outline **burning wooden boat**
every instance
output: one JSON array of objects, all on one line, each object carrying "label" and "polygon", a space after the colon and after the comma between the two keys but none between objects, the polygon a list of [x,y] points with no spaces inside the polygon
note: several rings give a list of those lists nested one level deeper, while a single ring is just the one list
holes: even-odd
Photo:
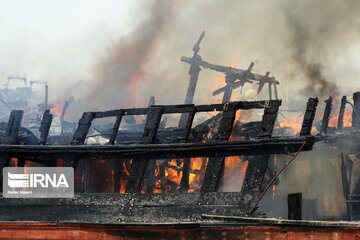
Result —
[{"label": "burning wooden boat", "polygon": [[[74,198],[42,198],[26,199],[0,198],[0,213],[1,238],[54,239],[58,238],[117,239],[159,238],[196,239],[237,239],[256,238],[279,239],[328,238],[358,238],[360,227],[358,222],[315,221],[301,220],[301,201],[299,195],[289,202],[289,220],[266,218],[266,212],[258,206],[261,196],[276,178],[270,159],[274,154],[293,155],[291,162],[301,151],[311,151],[316,142],[324,142],[338,147],[345,141],[352,141],[357,149],[359,136],[360,118],[360,92],[354,93],[354,102],[350,103],[343,97],[335,129],[331,112],[332,97],[327,100],[318,135],[312,135],[318,98],[310,98],[307,103],[301,125],[296,136],[273,135],[274,129],[287,127],[286,123],[275,125],[281,103],[277,98],[277,81],[270,76],[251,73],[253,63],[245,70],[211,64],[202,60],[198,53],[203,34],[193,48],[194,54],[192,58],[183,57],[182,61],[190,64],[190,82],[184,105],[155,105],[153,101],[147,108],[117,109],[109,111],[85,112],[79,121],[75,133],[56,137],[48,136],[53,117],[49,110],[45,110],[39,129],[40,137],[30,145],[26,137],[26,131],[20,127],[24,111],[13,109],[7,124],[0,128],[0,167],[14,166],[21,167],[40,166],[73,167],[75,171],[75,188],[76,194]],[[213,94],[224,92],[223,104],[193,105],[193,99],[200,66],[225,73],[226,85]],[[260,92],[265,84],[269,85],[269,101],[230,101],[232,90],[250,82],[258,82]],[[94,119],[114,118],[111,129],[101,133],[107,136],[105,145],[85,145]],[[349,171],[344,160],[343,171],[344,195],[348,201],[348,214],[355,217],[358,202],[354,192],[350,193]],[[126,117],[144,115],[143,132],[132,135],[118,129]],[[263,109],[262,120],[234,126],[238,111]],[[226,163],[233,161],[239,169],[239,191],[232,191],[224,188],[229,169]],[[178,128],[160,129],[162,117],[167,114],[181,114]],[[211,118],[194,127],[195,114],[214,111]],[[349,112],[345,109],[346,103],[353,107],[351,128],[343,119]],[[142,138],[139,142],[134,141],[138,135]],[[271,99],[274,87],[275,100]]]},{"label": "burning wooden boat", "polygon": [[[357,237],[360,226],[357,222],[330,222],[295,220],[266,219],[264,211],[256,207],[254,213],[250,211],[255,205],[261,192],[270,154],[288,154],[311,150],[316,141],[333,141],[338,138],[356,139],[359,135],[355,128],[341,133],[312,136],[311,131],[318,102],[317,98],[310,98],[307,104],[299,137],[271,137],[281,100],[246,102],[231,102],[222,104],[200,105],[153,105],[148,108],[134,109],[120,109],[103,112],[85,112],[79,122],[78,127],[72,138],[71,145],[46,145],[52,115],[46,110],[41,124],[39,145],[17,145],[22,115],[22,111],[13,111],[10,118],[0,146],[2,168],[10,165],[25,166],[31,162],[48,166],[71,166],[75,168],[78,181],[76,198],[70,199],[20,199],[0,198],[2,238],[30,236],[34,239],[45,239],[60,237],[67,238],[86,237],[90,239],[170,238],[185,238],[222,239],[233,238],[238,239],[254,237],[275,239],[288,238],[300,239],[307,237]],[[92,159],[111,159],[119,164],[113,170],[113,193],[88,193],[89,183],[88,164]],[[245,141],[229,141],[232,132],[236,114],[239,109],[265,109],[257,137]],[[246,155],[248,160],[242,185],[241,192],[218,192],[224,177],[224,163],[226,157]],[[203,142],[189,142],[189,137],[192,133],[192,123],[196,112],[220,111],[220,124],[216,133],[211,141]],[[119,127],[124,116],[141,114],[147,116],[141,143],[135,144],[115,144]],[[157,135],[162,114],[182,113],[187,115],[185,126],[178,142],[162,144]],[[108,145],[83,145],[94,118],[116,117],[112,132]],[[191,175],[201,175],[201,170],[196,171],[192,165],[198,159],[206,159],[201,182],[197,189],[190,187]],[[173,169],[181,173],[180,183],[176,186],[164,184],[165,169]],[[325,112],[322,128],[322,133],[327,133],[329,116]],[[173,165],[168,159],[179,159],[180,165]],[[354,101],[354,114],[360,106],[359,101]],[[342,128],[342,120],[340,115],[338,128]]]}]

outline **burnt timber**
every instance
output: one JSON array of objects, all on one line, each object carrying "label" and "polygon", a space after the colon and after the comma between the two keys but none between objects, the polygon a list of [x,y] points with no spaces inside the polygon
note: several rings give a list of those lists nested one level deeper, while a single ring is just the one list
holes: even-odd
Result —
[{"label": "burnt timber", "polygon": [[[16,158],[38,161],[51,167],[51,158],[62,158],[67,161],[66,166],[78,167],[76,159],[115,159],[120,160],[130,158],[141,165],[153,159],[164,158],[174,158],[209,157],[209,161],[205,174],[209,176],[203,181],[201,193],[188,194],[184,193],[164,194],[140,194],[138,187],[134,187],[135,191],[131,193],[121,194],[79,194],[73,199],[12,199],[0,198],[1,221],[15,221],[11,216],[17,215],[17,221],[77,222],[86,223],[115,224],[151,223],[160,222],[164,224],[172,222],[203,221],[204,214],[223,216],[248,216],[249,210],[258,196],[268,160],[266,156],[273,154],[284,154],[297,152],[305,142],[304,152],[311,150],[315,141],[322,141],[337,137],[343,137],[354,132],[339,134],[335,136],[327,135],[311,136],[311,130],[318,102],[317,98],[310,98],[305,111],[300,137],[272,137],[272,132],[281,101],[277,100],[248,102],[233,102],[221,104],[203,105],[153,105],[148,108],[128,109],[120,109],[103,112],[86,112],[80,120],[78,128],[72,139],[72,145],[15,145],[5,142],[0,145],[0,153],[2,157],[2,166],[7,166],[9,158]],[[249,166],[241,192],[235,193],[225,193],[217,192],[218,183],[224,156],[255,155],[249,161]],[[249,141],[229,141],[237,109],[260,109],[264,109],[264,113],[257,138]],[[215,111],[220,111],[220,127],[214,140],[202,143],[192,142],[187,142],[192,130],[192,123],[196,112]],[[147,115],[142,142],[128,145],[120,144],[115,144],[114,140],[121,122],[123,115]],[[157,141],[159,123],[162,114],[188,113],[187,121],[179,142],[163,144]],[[111,138],[108,145],[83,145],[94,118],[116,117]],[[144,174],[133,174],[136,184],[142,183],[144,179]],[[50,125],[45,118],[42,125],[45,133]],[[261,210],[257,209],[253,216],[264,216]],[[14,118],[11,118],[8,125],[14,127]],[[45,211],[50,214],[33,214],[40,211]],[[153,217],[143,218],[149,214]],[[45,134],[43,139],[46,143]]]}]

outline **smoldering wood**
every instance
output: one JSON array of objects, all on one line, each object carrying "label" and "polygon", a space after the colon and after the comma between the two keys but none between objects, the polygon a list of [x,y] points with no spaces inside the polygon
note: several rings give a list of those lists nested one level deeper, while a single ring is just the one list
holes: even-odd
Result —
[{"label": "smoldering wood", "polygon": [[323,117],[321,126],[320,130],[320,134],[327,134],[328,130],[329,119],[330,117],[332,105],[332,97],[329,97],[325,102],[326,104]]},{"label": "smoldering wood", "polygon": [[50,110],[45,110],[44,114],[43,115],[39,131],[40,131],[40,136],[39,143],[40,145],[44,145],[46,144],[53,117],[53,116],[54,115],[50,114]]},{"label": "smoldering wood", "polygon": [[293,153],[298,151],[305,140],[306,144],[303,150],[307,151],[311,150],[316,139],[313,135],[308,137],[288,138],[282,138],[262,139],[247,141],[218,141],[202,143],[185,143],[163,144],[149,144],[117,145],[112,146],[104,145],[74,145],[70,146],[52,145],[0,145],[0,154],[8,154],[14,157],[22,157],[30,159],[45,159],[58,156],[61,158],[71,157],[95,159],[105,159],[116,158],[135,159],[140,157],[155,158],[175,158],[198,157],[220,156],[257,155],[263,155],[264,153],[275,154]]},{"label": "smoldering wood", "polygon": [[78,123],[78,127],[72,138],[71,145],[80,145],[84,144],[86,137],[91,126],[91,124],[96,115],[96,113],[92,112],[84,112],[82,116]]},{"label": "smoldering wood", "polygon": [[120,191],[120,186],[121,174],[123,170],[123,160],[115,160],[113,161],[114,167],[114,193],[119,193]]},{"label": "smoldering wood", "polygon": [[300,136],[310,136],[313,124],[314,118],[315,118],[316,110],[318,103],[318,98],[309,98],[307,103],[303,121],[302,126],[300,133]]},{"label": "smoldering wood", "polygon": [[188,193],[189,187],[189,182],[190,164],[190,158],[187,158],[183,159],[183,166],[182,177],[181,179],[179,192],[182,193]]},{"label": "smoldering wood", "polygon": [[264,155],[252,156],[246,156],[246,160],[248,160],[248,164],[245,175],[241,191],[241,193],[248,196],[252,201],[256,201],[260,194],[262,189],[261,189],[267,168],[270,155],[271,154],[262,154]]},{"label": "smoldering wood", "polygon": [[266,103],[265,106],[264,114],[262,120],[259,134],[257,138],[270,138],[272,134],[277,116],[278,111],[281,104],[281,100],[273,100]]},{"label": "smoldering wood", "polygon": [[3,143],[11,144],[15,144],[17,143],[17,139],[19,132],[20,127],[23,116],[23,111],[21,110],[12,110],[10,116],[6,129],[5,135],[1,141]]},{"label": "smoldering wood", "polygon": [[[207,166],[201,190],[202,193],[209,192],[214,192],[218,188],[220,180],[224,165],[224,161],[225,157],[223,156],[214,157],[210,158]],[[224,103],[224,108],[222,116],[220,123],[218,132],[215,137],[215,140],[220,140],[227,141],[230,137],[232,130],[234,122],[237,109],[237,103]]]},{"label": "smoldering wood", "polygon": [[[199,64],[202,60],[200,56],[198,53],[200,49],[199,45],[204,36],[204,30],[195,44],[193,48],[194,53],[189,63],[190,67],[189,71],[190,79],[185,99],[184,104],[192,104],[195,93],[196,88],[200,71],[202,70],[199,66]],[[189,114],[183,113],[182,112],[179,123],[179,128],[184,128],[186,123],[186,119],[187,119]]]},{"label": "smoldering wood", "polygon": [[347,101],[347,97],[345,96],[343,96],[341,100],[341,103],[339,113],[337,125],[337,130],[342,130],[343,126],[344,118],[345,109]]},{"label": "smoldering wood", "polygon": [[[1,139],[0,139],[2,143],[9,144],[14,144],[18,143],[18,136],[23,116],[23,111],[21,110],[12,110],[10,114],[10,117],[6,127],[5,136]],[[1,154],[0,163],[0,165],[1,169],[8,166],[10,161],[10,156],[6,154]],[[2,189],[2,184],[3,174],[2,169],[0,172],[0,179],[1,191]]]},{"label": "smoldering wood", "polygon": [[360,128],[360,118],[359,120],[360,112],[360,92],[355,92],[353,95],[353,101],[354,101],[353,105],[352,122],[352,127],[358,129]]},{"label": "smoldering wood", "polygon": [[[155,172],[154,166],[155,164],[153,160],[148,161],[133,161],[130,172],[130,174],[126,188],[126,193],[140,193],[142,184],[147,167],[150,166],[150,169],[148,169],[147,188],[148,193],[153,191],[154,183],[153,185],[154,177],[154,170]],[[163,108],[159,107],[152,106],[149,109],[145,125],[144,134],[143,132],[142,142],[150,144],[154,143],[163,112]]]}]

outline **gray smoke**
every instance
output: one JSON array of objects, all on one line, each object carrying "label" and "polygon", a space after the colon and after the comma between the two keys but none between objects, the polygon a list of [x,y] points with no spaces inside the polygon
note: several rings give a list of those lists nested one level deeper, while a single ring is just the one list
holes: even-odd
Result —
[{"label": "gray smoke", "polygon": [[[267,70],[280,81],[279,94],[285,108],[304,108],[306,97],[327,96],[329,92],[348,94],[356,89],[360,89],[360,84],[358,80],[360,59],[355,51],[360,51],[359,19],[360,9],[358,1],[325,0],[314,1],[306,0],[293,0],[247,1],[243,0],[207,1],[166,1],[158,0],[137,10],[133,14],[141,19],[132,32],[121,38],[109,46],[100,46],[104,53],[92,68],[92,76],[77,92],[79,101],[69,109],[77,118],[79,112],[87,110],[146,106],[150,96],[155,96],[157,104],[176,104],[183,103],[189,79],[188,73],[189,65],[180,61],[181,56],[192,56],[192,47],[202,31],[206,29],[206,35],[201,44],[200,54],[204,60],[218,64],[235,66],[246,69],[251,61],[255,61],[254,72],[265,74]],[[206,69],[201,71],[195,97],[195,103],[202,104],[221,102],[222,95],[213,97],[212,92],[225,84],[224,75]],[[246,84],[242,92],[238,89],[234,91],[233,100],[243,100],[247,91],[258,86]],[[268,99],[267,88],[264,89],[257,99]],[[299,101],[304,106],[298,106]]]}]

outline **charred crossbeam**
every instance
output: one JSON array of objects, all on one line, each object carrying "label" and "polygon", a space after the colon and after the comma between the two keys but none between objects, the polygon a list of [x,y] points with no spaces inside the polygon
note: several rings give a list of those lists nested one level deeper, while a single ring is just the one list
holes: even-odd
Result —
[{"label": "charred crossbeam", "polygon": [[74,145],[70,146],[52,145],[0,145],[0,154],[9,154],[13,157],[23,157],[31,159],[47,159],[58,156],[67,156],[94,159],[98,158],[105,159],[116,158],[135,159],[140,157],[155,158],[173,158],[196,157],[223,156],[256,155],[263,155],[264,153],[275,154],[293,153],[298,151],[304,141],[307,143],[303,150],[307,151],[311,150],[316,138],[312,136],[307,137],[262,139],[249,141],[222,141],[202,143],[185,143],[163,144],[149,144],[117,145],[112,146],[102,145]]}]

